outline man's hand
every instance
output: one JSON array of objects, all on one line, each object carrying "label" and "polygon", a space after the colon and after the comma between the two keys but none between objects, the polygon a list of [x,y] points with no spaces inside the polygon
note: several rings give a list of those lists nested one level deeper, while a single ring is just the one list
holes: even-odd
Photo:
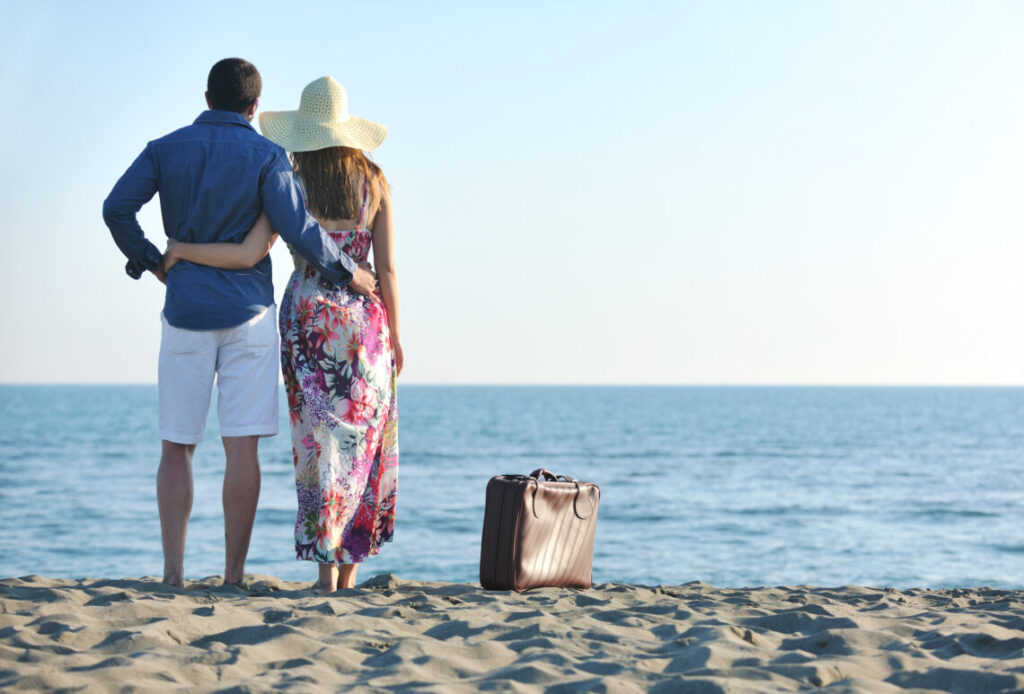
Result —
[{"label": "man's hand", "polygon": [[349,284],[350,289],[358,293],[367,296],[376,302],[380,303],[380,298],[378,294],[378,284],[376,276],[372,271],[370,264],[365,262],[360,262]]},{"label": "man's hand", "polygon": [[163,261],[160,266],[155,269],[151,271],[161,283],[166,284],[166,271],[164,270]]}]

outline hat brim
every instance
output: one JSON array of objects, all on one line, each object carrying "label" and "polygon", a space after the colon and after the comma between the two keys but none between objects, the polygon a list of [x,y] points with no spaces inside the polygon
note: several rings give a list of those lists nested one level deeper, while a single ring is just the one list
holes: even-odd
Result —
[{"label": "hat brim", "polygon": [[310,119],[299,111],[265,111],[260,114],[259,119],[260,130],[265,137],[291,152],[304,152],[340,146],[356,148],[369,151],[377,148],[384,140],[388,131],[386,126],[353,116],[344,122],[318,122]]}]

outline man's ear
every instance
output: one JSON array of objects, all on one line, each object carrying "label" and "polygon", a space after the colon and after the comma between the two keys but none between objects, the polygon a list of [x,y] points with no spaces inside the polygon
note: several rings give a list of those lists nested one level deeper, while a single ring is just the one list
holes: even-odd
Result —
[{"label": "man's ear", "polygon": [[204,92],[204,94],[206,102],[208,108],[212,109],[211,100],[210,102],[209,92],[207,91],[208,92]]},{"label": "man's ear", "polygon": [[245,114],[246,118],[251,122],[253,119],[257,110],[259,101],[257,97],[252,103],[247,110]]}]

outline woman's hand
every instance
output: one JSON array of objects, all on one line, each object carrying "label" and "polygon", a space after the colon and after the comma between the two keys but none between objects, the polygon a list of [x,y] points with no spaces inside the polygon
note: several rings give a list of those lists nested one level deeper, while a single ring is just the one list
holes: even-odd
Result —
[{"label": "woman's hand", "polygon": [[161,273],[165,276],[170,269],[181,259],[178,254],[175,248],[177,242],[175,239],[169,238],[167,248],[164,253],[160,267]]},{"label": "woman's hand", "polygon": [[393,341],[393,346],[396,368],[398,375],[400,375],[404,366],[404,352],[400,341]]}]

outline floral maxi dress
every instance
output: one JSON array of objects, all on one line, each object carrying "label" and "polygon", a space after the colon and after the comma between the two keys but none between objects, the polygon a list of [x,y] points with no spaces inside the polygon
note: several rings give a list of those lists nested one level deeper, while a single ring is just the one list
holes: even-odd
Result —
[{"label": "floral maxi dress", "polygon": [[[282,300],[280,318],[282,368],[289,404],[298,506],[295,534],[296,557],[324,564],[353,564],[378,553],[382,544],[393,539],[398,463],[396,369],[385,307],[366,297],[328,282],[300,256],[293,252],[295,267]],[[367,259],[372,234],[365,226],[369,194],[369,184],[364,186],[362,209],[355,231],[326,232],[356,263]]]}]

